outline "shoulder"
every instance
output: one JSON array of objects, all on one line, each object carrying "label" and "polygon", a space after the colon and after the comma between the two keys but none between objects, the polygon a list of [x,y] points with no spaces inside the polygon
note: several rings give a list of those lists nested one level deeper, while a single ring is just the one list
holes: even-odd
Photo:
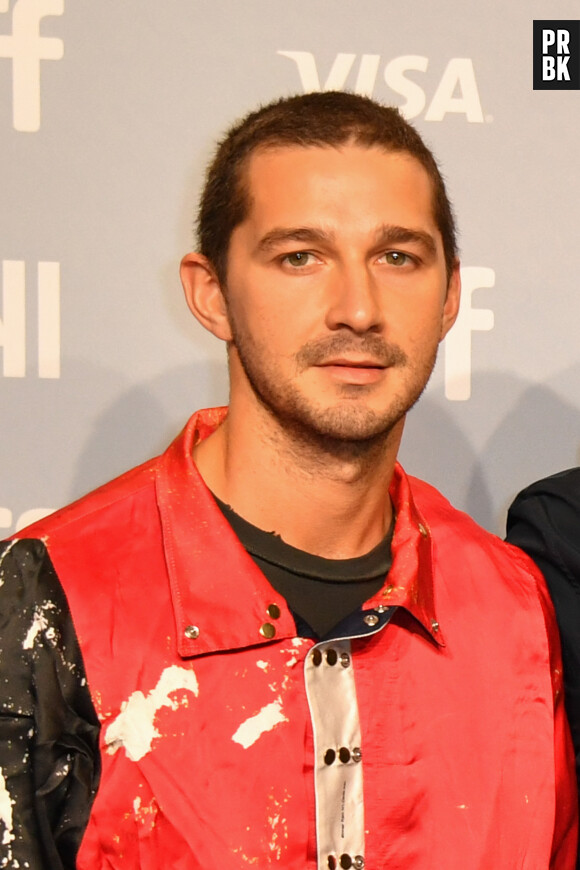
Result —
[{"label": "shoulder", "polygon": [[509,547],[496,535],[480,526],[475,520],[466,513],[452,505],[436,488],[424,481],[413,477],[408,477],[414,501],[420,512],[425,518],[433,534],[435,540],[451,540],[456,547],[464,544],[468,547],[480,545],[487,550],[496,550],[500,553],[512,555],[513,548]]},{"label": "shoulder", "polygon": [[157,543],[159,520],[155,486],[157,461],[153,460],[130,471],[19,532],[15,552],[20,555],[22,546],[28,547],[36,554],[39,546],[45,549],[47,562],[56,573],[59,585],[63,588],[76,623],[82,613],[89,621],[91,612],[100,604],[101,608],[106,608],[121,569],[126,568],[137,542],[142,556],[140,566],[150,558],[149,550]]},{"label": "shoulder", "polygon": [[[11,541],[0,542],[0,592],[10,610],[22,612],[23,604],[23,597],[29,598],[33,603],[40,588],[48,585],[54,577],[54,572],[46,549],[42,541],[30,539],[16,539]],[[4,608],[2,613],[6,615]]]},{"label": "shoulder", "polygon": [[534,564],[522,551],[481,526],[466,513],[456,508],[434,487],[422,480],[410,476],[409,483],[414,502],[430,531],[436,563],[444,571],[450,570],[453,574],[460,564],[464,578],[472,576],[477,584],[487,571],[488,576],[504,577],[504,581],[501,585],[507,595],[520,597],[540,599],[543,606],[547,597],[543,580]]},{"label": "shoulder", "polygon": [[537,481],[525,488],[516,496],[508,512],[508,533],[518,522],[525,521],[539,525],[553,525],[556,520],[561,533],[577,535],[577,524],[580,517],[580,467],[575,467]]},{"label": "shoulder", "polygon": [[[65,594],[45,546],[41,540],[24,538],[0,543],[0,611],[4,620],[2,640],[6,639],[8,621],[16,632],[23,630],[29,631],[35,620],[39,625],[47,623],[47,618],[58,618],[68,610]],[[25,643],[23,649],[27,648]]]},{"label": "shoulder", "polygon": [[158,461],[156,458],[130,470],[19,532],[18,537],[37,538],[49,543],[54,537],[75,535],[81,530],[89,530],[97,527],[97,519],[99,515],[117,515],[119,523],[123,523],[123,516],[131,516],[131,502],[137,499],[146,497],[148,490],[153,491]]},{"label": "shoulder", "polygon": [[[23,690],[23,676],[30,670],[41,673],[45,664],[52,675],[58,675],[62,669],[65,683],[78,691],[82,674],[76,682],[68,677],[69,672],[76,678],[82,669],[80,653],[66,595],[43,543],[35,539],[20,539],[13,541],[0,543],[0,612],[2,616],[2,630],[0,642],[0,667],[5,677],[4,683],[16,682]],[[0,708],[11,705],[15,696],[9,692],[0,701]],[[47,687],[52,677],[45,673],[43,679]]]},{"label": "shoulder", "polygon": [[573,468],[535,482],[519,493],[508,511],[507,528],[507,540],[528,552],[542,568],[545,574],[548,562],[580,588],[580,468]]},{"label": "shoulder", "polygon": [[37,540],[20,540],[0,543],[0,612],[2,616],[2,630],[0,642],[0,664],[5,665],[5,657],[11,648],[26,649],[25,639],[36,611],[45,601],[53,601],[60,591],[59,585],[56,579],[46,550],[42,542]]},{"label": "shoulder", "polygon": [[[425,518],[431,533],[435,567],[438,578],[443,580],[453,601],[464,595],[476,601],[480,601],[482,607],[500,607],[504,613],[518,614],[520,620],[527,613],[535,630],[539,629],[547,640],[550,657],[558,650],[556,621],[552,604],[544,578],[533,561],[526,553],[478,525],[470,516],[454,507],[438,490],[421,480],[411,477],[409,481],[415,503]],[[458,571],[463,579],[459,588],[457,583]],[[481,590],[485,594],[485,604],[481,603]]]}]

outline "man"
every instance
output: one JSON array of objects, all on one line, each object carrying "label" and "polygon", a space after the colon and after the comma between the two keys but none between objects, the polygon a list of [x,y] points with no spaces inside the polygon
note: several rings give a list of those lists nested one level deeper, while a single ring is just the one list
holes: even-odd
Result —
[{"label": "man", "polygon": [[[12,609],[3,656],[13,717],[6,726],[3,811],[6,866],[74,866],[81,868],[387,868],[563,868],[573,866],[576,838],[576,808],[569,743],[560,695],[560,661],[552,611],[542,582],[525,556],[475,526],[428,485],[406,477],[396,460],[406,413],[420,396],[459,304],[459,271],[452,214],[437,164],[417,133],[396,112],[359,96],[330,92],[285,99],[251,114],[228,132],[209,170],[199,215],[200,252],[183,258],[182,278],[189,307],[200,322],[227,344],[231,386],[229,408],[198,412],[166,453],[26,531],[27,540],[9,543],[0,566],[2,587]],[[92,751],[99,717],[102,775],[90,813],[88,806],[98,778]]]},{"label": "man", "polygon": [[[561,637],[566,708],[575,752],[577,781],[580,791],[580,534],[580,468],[573,468],[536,482],[521,492],[510,507],[507,524],[507,540],[520,547],[532,557],[544,575],[554,605]],[[580,869],[580,854],[576,865]]]}]

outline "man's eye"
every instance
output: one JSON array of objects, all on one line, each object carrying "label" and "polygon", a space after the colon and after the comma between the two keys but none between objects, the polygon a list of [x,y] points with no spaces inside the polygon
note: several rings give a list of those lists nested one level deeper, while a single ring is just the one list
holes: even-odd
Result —
[{"label": "man's eye", "polygon": [[410,257],[406,254],[401,252],[395,251],[389,251],[384,254],[384,257],[387,264],[395,266],[402,266],[408,264],[410,261]]},{"label": "man's eye", "polygon": [[294,268],[299,268],[309,264],[312,262],[312,255],[307,252],[299,251],[288,254],[284,257],[284,261]]}]

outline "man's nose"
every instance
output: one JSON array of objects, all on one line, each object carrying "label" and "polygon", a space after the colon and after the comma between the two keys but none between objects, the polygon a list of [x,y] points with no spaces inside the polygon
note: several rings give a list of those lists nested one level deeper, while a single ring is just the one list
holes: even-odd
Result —
[{"label": "man's nose", "polygon": [[337,266],[329,280],[326,319],[328,329],[346,328],[361,334],[370,331],[378,331],[383,324],[383,312],[380,291],[368,264],[344,264]]}]

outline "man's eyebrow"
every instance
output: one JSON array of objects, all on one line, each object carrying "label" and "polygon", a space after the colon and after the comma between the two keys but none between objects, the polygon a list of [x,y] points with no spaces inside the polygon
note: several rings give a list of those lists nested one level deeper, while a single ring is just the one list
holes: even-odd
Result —
[{"label": "man's eyebrow", "polygon": [[314,243],[329,242],[334,239],[334,234],[312,227],[291,227],[287,228],[282,227],[278,228],[274,228],[263,236],[258,243],[257,250],[267,252],[282,244],[294,242],[313,244]]},{"label": "man's eyebrow", "polygon": [[437,252],[437,247],[435,239],[431,234],[423,230],[395,225],[386,224],[379,228],[376,235],[376,245],[382,247],[386,247],[398,244],[413,243],[421,245],[429,255],[435,256]]},{"label": "man's eyebrow", "polygon": [[[294,242],[310,244],[333,242],[335,238],[334,233],[313,227],[277,227],[265,234],[258,243],[257,250],[268,252],[280,245]],[[379,227],[375,234],[375,243],[377,247],[387,247],[398,244],[413,243],[421,245],[429,255],[435,256],[437,252],[436,242],[433,236],[424,230],[396,225],[386,224]]]}]

